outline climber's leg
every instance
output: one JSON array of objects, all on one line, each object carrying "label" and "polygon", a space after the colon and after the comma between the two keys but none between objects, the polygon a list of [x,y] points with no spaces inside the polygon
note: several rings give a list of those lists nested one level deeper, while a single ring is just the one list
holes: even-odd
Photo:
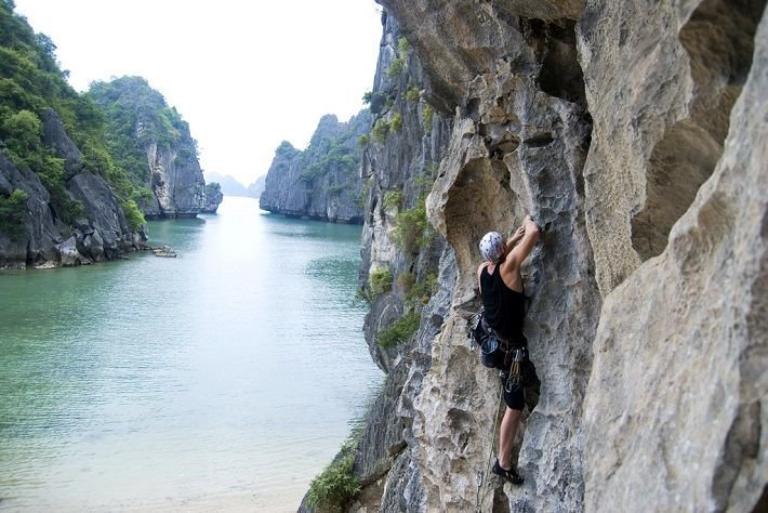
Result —
[{"label": "climber's leg", "polygon": [[512,445],[520,422],[520,418],[522,413],[522,409],[513,409],[507,406],[501,424],[499,435],[499,451],[498,460],[501,467],[508,470],[513,467],[511,460]]}]

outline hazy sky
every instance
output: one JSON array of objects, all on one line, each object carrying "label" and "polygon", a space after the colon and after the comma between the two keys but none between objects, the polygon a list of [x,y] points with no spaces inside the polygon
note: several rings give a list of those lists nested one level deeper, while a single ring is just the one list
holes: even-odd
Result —
[{"label": "hazy sky", "polygon": [[199,144],[201,162],[205,171],[232,175],[246,185],[267,171],[276,147],[284,139],[303,149],[322,114],[333,113],[345,121],[362,107],[361,96],[371,88],[381,32],[380,9],[372,0],[291,0],[268,1],[219,0],[215,2],[192,0],[15,0],[17,12],[27,17],[35,31],[48,34],[57,46],[60,65],[70,71],[70,82],[77,90],[86,90],[90,81],[125,75],[141,75],[183,114]]}]

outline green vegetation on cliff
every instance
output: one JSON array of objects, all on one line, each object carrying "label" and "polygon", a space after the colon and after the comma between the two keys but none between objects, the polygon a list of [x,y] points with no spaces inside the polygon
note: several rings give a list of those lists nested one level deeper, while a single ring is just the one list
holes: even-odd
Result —
[{"label": "green vegetation on cliff", "polygon": [[391,271],[385,268],[370,270],[369,277],[369,287],[373,295],[376,296],[383,294],[391,289],[393,278]]},{"label": "green vegetation on cliff", "polygon": [[402,272],[398,277],[398,283],[405,292],[406,303],[410,306],[415,307],[426,304],[437,289],[437,272],[429,272],[424,278],[420,280],[411,272]]},{"label": "green vegetation on cliff", "polygon": [[402,128],[403,123],[402,116],[399,112],[394,112],[390,120],[390,127],[393,132],[400,132]]},{"label": "green vegetation on cliff", "polygon": [[379,345],[386,348],[408,341],[418,328],[420,319],[420,313],[416,311],[412,311],[405,314],[387,327],[378,332],[376,338]]},{"label": "green vegetation on cliff", "polygon": [[426,134],[430,134],[432,129],[432,122],[434,114],[434,108],[430,104],[426,103],[423,108],[422,113],[422,118],[424,129]]},{"label": "green vegetation on cliff", "polygon": [[384,194],[382,203],[385,208],[398,208],[401,206],[403,199],[403,193],[399,190],[394,191],[388,191]]},{"label": "green vegetation on cliff", "polygon": [[406,92],[405,97],[407,101],[412,102],[418,102],[421,96],[421,93],[418,87],[414,86],[410,86]]},{"label": "green vegetation on cliff", "polygon": [[[102,109],[106,117],[106,139],[109,150],[120,167],[126,170],[132,182],[139,187],[145,187],[150,181],[146,150],[147,146],[153,143],[166,146],[177,143],[189,129],[187,124],[175,108],[168,106],[162,94],[152,88],[143,77],[127,76],[107,82],[94,82],[86,95]],[[191,145],[182,145],[176,158],[185,160],[197,158],[197,150],[193,140]]]},{"label": "green vegetation on cliff", "polygon": [[0,231],[9,235],[12,240],[16,240],[23,234],[23,220],[26,203],[28,196],[23,190],[16,189],[7,197],[0,196]]},{"label": "green vegetation on cliff", "polygon": [[329,141],[324,151],[319,151],[304,160],[308,163],[301,173],[301,179],[305,181],[310,182],[319,177],[328,174],[334,169],[351,173],[355,171],[359,162],[359,155],[354,146],[344,145],[345,139],[341,137]]},{"label": "green vegetation on cliff", "polygon": [[371,135],[374,141],[381,144],[385,141],[390,129],[389,122],[384,118],[377,119],[372,128]]},{"label": "green vegetation on cliff", "polygon": [[344,444],[334,461],[328,466],[311,482],[307,497],[307,504],[324,512],[331,513],[339,513],[343,511],[346,503],[356,495],[360,489],[360,484],[352,470],[357,442],[354,434]]},{"label": "green vegetation on cliff", "polygon": [[[43,125],[41,120],[48,109],[54,110],[62,122],[65,130],[82,154],[83,168],[103,177],[112,185],[124,208],[129,212],[140,194],[129,184],[125,183],[126,172],[114,162],[105,141],[104,116],[89,98],[76,92],[67,82],[67,72],[61,70],[56,62],[54,42],[43,34],[36,34],[24,18],[13,12],[15,6],[12,0],[0,0],[0,139],[4,144],[7,153],[17,167],[27,167],[39,175],[50,195],[52,205],[57,214],[67,224],[82,214],[82,206],[71,198],[66,190],[66,183],[78,170],[66,170],[62,159],[56,157],[54,150],[43,143]],[[143,217],[128,215],[134,228],[143,223]]]},{"label": "green vegetation on cliff", "polygon": [[401,58],[397,58],[393,59],[386,71],[387,75],[391,78],[395,78],[399,76],[405,68],[405,61]]},{"label": "green vegetation on cliff", "polygon": [[415,253],[428,242],[431,236],[426,214],[425,197],[423,194],[414,207],[398,212],[395,219],[395,226],[393,238],[398,247],[404,251],[410,253]]}]

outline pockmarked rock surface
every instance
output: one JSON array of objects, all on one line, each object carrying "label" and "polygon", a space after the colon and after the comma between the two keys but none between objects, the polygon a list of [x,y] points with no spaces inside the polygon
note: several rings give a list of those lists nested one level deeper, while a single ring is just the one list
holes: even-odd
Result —
[{"label": "pockmarked rock surface", "polygon": [[[764,0],[494,2],[382,0],[384,33],[372,95],[373,135],[385,120],[390,131],[366,148],[361,169],[368,181],[360,288],[385,282],[372,297],[365,333],[374,359],[387,374],[385,386],[372,407],[358,445],[354,469],[363,489],[345,508],[353,512],[466,512],[699,511],[757,513],[768,509],[768,373],[768,210],[768,27]],[[479,238],[491,228],[509,233],[530,212],[545,231],[523,271],[530,302],[525,331],[541,387],[528,393],[523,432],[514,447],[525,484],[503,486],[488,472],[496,449],[499,379],[480,365],[467,333],[468,317],[480,307],[475,282]],[[437,268],[437,280],[411,337],[392,348],[377,344],[382,332],[411,308],[404,273]],[[425,203],[431,242],[415,247],[402,245],[402,224],[427,182]],[[426,157],[435,164],[429,180],[410,171],[424,166]],[[392,121],[398,118],[408,130],[392,132]]]},{"label": "pockmarked rock surface", "polygon": [[[595,360],[585,403],[586,510],[591,511],[652,511],[764,511],[768,504],[768,322],[768,176],[768,18],[764,17],[758,32],[752,70],[730,116],[730,129],[712,176],[701,187],[690,208],[672,228],[668,244],[659,257],[648,260],[607,296],[595,342]],[[755,507],[762,495],[762,509]]]},{"label": "pockmarked rock surface", "polygon": [[602,293],[606,294],[633,272],[641,262],[663,251],[671,226],[690,206],[700,186],[712,172],[722,152],[731,110],[751,67],[756,26],[766,5],[762,0],[734,1],[708,0],[692,2],[590,2],[578,24],[579,58],[583,66],[589,110],[594,120],[593,141],[585,169],[585,181],[588,227],[597,265],[597,274]]}]

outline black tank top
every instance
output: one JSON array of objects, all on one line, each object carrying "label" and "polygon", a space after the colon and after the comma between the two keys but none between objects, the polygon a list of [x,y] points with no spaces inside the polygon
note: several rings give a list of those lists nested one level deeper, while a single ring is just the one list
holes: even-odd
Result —
[{"label": "black tank top", "polygon": [[484,317],[489,326],[495,330],[500,336],[515,342],[525,343],[522,330],[525,313],[525,305],[526,299],[524,294],[508,288],[501,277],[500,264],[496,264],[493,274],[488,273],[487,266],[482,270],[480,278],[482,299],[484,308]]}]

